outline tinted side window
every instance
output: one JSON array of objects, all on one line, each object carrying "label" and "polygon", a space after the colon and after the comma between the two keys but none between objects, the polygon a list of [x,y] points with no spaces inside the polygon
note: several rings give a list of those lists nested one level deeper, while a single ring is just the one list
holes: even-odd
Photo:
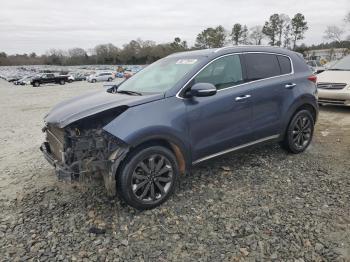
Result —
[{"label": "tinted side window", "polygon": [[231,55],[219,59],[215,61],[209,65],[198,74],[194,79],[193,84],[198,83],[210,83],[216,86],[217,89],[221,89],[243,83],[242,69],[240,59],[238,55]]},{"label": "tinted side window", "polygon": [[245,54],[245,59],[247,71],[247,79],[248,81],[252,81],[266,78],[280,75],[280,69],[278,61],[276,55],[268,54],[253,53],[251,54]]},{"label": "tinted side window", "polygon": [[287,74],[292,72],[292,70],[291,63],[289,58],[285,56],[278,55],[277,57],[281,70],[281,74]]}]

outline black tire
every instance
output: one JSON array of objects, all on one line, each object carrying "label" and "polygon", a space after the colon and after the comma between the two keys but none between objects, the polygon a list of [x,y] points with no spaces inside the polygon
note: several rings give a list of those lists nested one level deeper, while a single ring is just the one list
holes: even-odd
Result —
[{"label": "black tire", "polygon": [[61,85],[64,85],[65,83],[65,79],[64,81],[63,79],[59,81],[60,86]]},{"label": "black tire", "polygon": [[70,79],[70,80],[67,81],[70,83],[72,83],[74,81]]},{"label": "black tire", "polygon": [[145,210],[155,208],[163,203],[173,194],[179,172],[177,161],[173,153],[168,149],[162,146],[149,144],[135,149],[128,155],[119,168],[117,176],[117,190],[119,197],[129,205],[139,210]]},{"label": "black tire", "polygon": [[91,81],[92,83],[96,83],[98,81],[96,79],[92,79]]},{"label": "black tire", "polygon": [[38,82],[34,82],[33,85],[35,87],[39,87],[40,85],[40,83]]},{"label": "black tire", "polygon": [[297,154],[304,152],[310,144],[312,140],[314,130],[314,126],[315,122],[312,115],[309,110],[304,109],[297,112],[292,118],[289,124],[286,132],[285,137],[281,144],[283,148],[292,153]]},{"label": "black tire", "polygon": [[106,81],[110,82],[114,79],[110,78],[107,78],[109,79]]}]

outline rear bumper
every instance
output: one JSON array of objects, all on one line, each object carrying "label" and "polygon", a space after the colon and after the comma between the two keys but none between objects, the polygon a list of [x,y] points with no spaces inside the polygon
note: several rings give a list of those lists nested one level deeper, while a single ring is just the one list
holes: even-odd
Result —
[{"label": "rear bumper", "polygon": [[328,104],[339,105],[350,106],[350,91],[349,89],[335,90],[330,90],[318,89],[318,101],[319,103]]}]

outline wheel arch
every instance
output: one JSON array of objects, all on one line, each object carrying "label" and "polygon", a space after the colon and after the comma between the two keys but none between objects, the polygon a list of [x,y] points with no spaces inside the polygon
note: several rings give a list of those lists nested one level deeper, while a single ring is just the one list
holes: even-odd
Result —
[{"label": "wheel arch", "polygon": [[305,109],[309,111],[312,115],[314,122],[315,123],[316,123],[318,115],[318,106],[316,101],[313,101],[309,99],[304,99],[306,98],[298,100],[296,103],[295,102],[288,112],[286,119],[284,122],[282,135],[281,138],[284,139],[287,129],[294,115],[301,110]]},{"label": "wheel arch", "polygon": [[293,115],[293,116],[298,112],[305,109],[306,110],[311,111],[309,112],[313,115],[312,116],[315,124],[317,120],[317,111],[315,107],[311,104],[309,103],[305,103],[307,104],[304,104],[298,107],[295,111]]},{"label": "wheel arch", "polygon": [[177,162],[179,166],[180,173],[183,174],[190,168],[191,159],[190,158],[186,148],[185,147],[178,139],[168,136],[151,136],[149,137],[145,137],[139,140],[138,140],[130,146],[130,149],[128,153],[129,154],[134,150],[140,147],[147,145],[158,145],[163,146],[171,151],[175,155]]}]

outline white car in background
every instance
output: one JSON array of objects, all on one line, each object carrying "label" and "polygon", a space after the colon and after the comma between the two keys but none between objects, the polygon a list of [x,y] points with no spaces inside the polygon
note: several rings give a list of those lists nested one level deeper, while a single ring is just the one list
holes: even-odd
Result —
[{"label": "white car in background", "polygon": [[98,73],[88,76],[86,80],[89,82],[93,83],[97,82],[101,82],[108,81],[108,82],[112,81],[115,77],[116,76],[112,73],[104,72],[100,73]]},{"label": "white car in background", "polygon": [[340,60],[328,69],[325,71],[317,75],[317,83],[319,103],[324,104],[341,105],[350,106],[350,54]]}]

